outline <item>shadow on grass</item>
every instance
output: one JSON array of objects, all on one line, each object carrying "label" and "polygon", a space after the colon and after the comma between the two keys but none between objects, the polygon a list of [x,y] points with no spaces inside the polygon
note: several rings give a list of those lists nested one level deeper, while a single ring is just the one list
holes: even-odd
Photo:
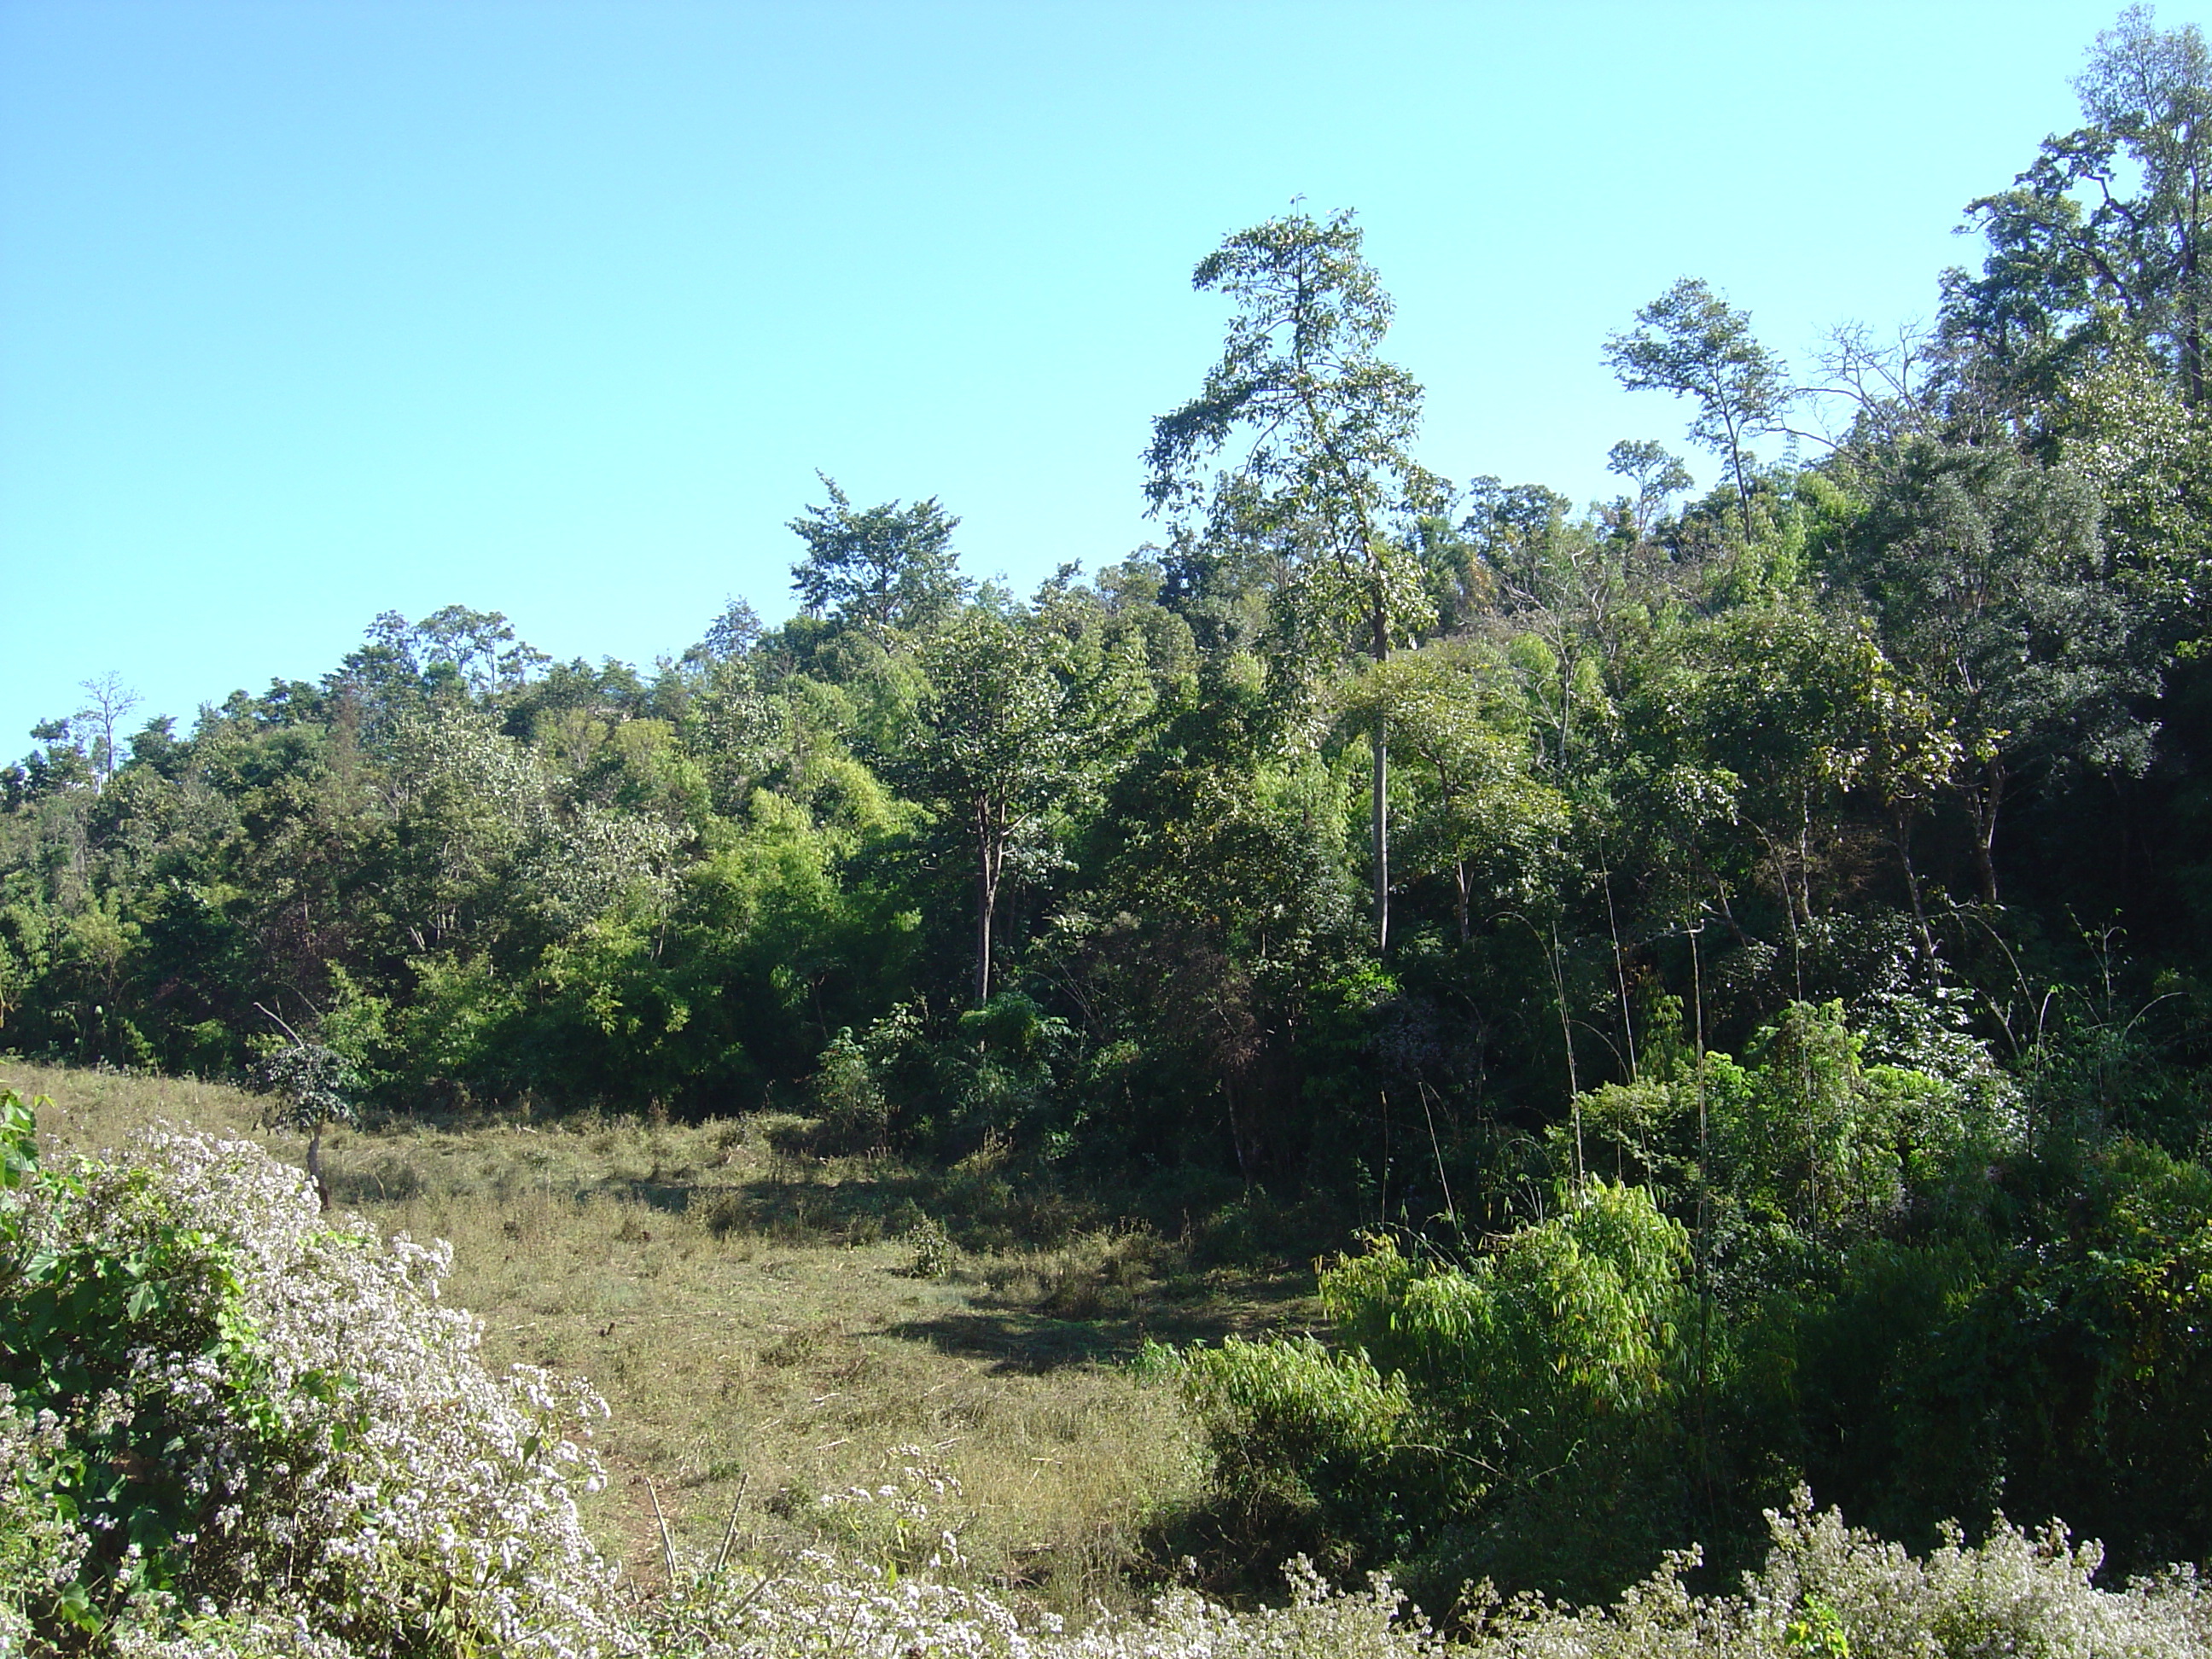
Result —
[{"label": "shadow on grass", "polygon": [[874,1334],[904,1341],[925,1344],[949,1355],[988,1360],[994,1371],[1037,1375],[1116,1359],[1133,1352],[1139,1343],[1106,1326],[1000,1310],[977,1310],[885,1325]]},{"label": "shadow on grass", "polygon": [[1314,1312],[1312,1274],[1251,1273],[1218,1282],[1204,1299],[1194,1299],[1172,1283],[1128,1288],[1116,1310],[1068,1317],[1024,1307],[978,1288],[975,1306],[884,1326],[878,1334],[902,1340],[926,1343],[945,1353],[988,1360],[994,1370],[1041,1375],[1068,1367],[1127,1361],[1150,1340],[1177,1346],[1217,1343],[1230,1334],[1247,1336],[1304,1325]]},{"label": "shadow on grass", "polygon": [[[613,1203],[684,1220],[719,1238],[757,1239],[798,1250],[888,1245],[921,1250],[933,1239],[963,1264],[943,1303],[879,1334],[976,1360],[1005,1373],[1042,1374],[1126,1360],[1152,1339],[1181,1346],[1297,1327],[1315,1319],[1313,1272],[1293,1265],[1314,1255],[1297,1212],[1240,1194],[1192,1222],[1187,1205],[1177,1237],[1158,1233],[1132,1198],[1073,1192],[1015,1166],[920,1168],[886,1158],[821,1158],[776,1152],[765,1170],[701,1167],[710,1147],[597,1148],[599,1164],[566,1141],[499,1148],[471,1165],[365,1139],[329,1168],[334,1200],[343,1207],[437,1196],[550,1201],[557,1207]],[[620,1168],[621,1152],[651,1152],[654,1166]]]}]

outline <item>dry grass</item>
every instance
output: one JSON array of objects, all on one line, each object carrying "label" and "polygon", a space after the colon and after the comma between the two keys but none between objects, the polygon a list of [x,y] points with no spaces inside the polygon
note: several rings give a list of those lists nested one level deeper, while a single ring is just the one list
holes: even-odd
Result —
[{"label": "dry grass", "polygon": [[[1200,1469],[1177,1399],[1120,1364],[1150,1334],[1184,1340],[1311,1318],[1310,1279],[1194,1267],[1190,1249],[1143,1228],[1102,1224],[1012,1178],[1000,1148],[934,1176],[886,1160],[807,1157],[797,1120],[758,1118],[686,1126],[625,1119],[333,1131],[323,1158],[335,1201],[392,1230],[452,1240],[457,1255],[447,1295],[483,1318],[491,1361],[536,1363],[587,1376],[613,1407],[598,1444],[615,1479],[592,1520],[634,1572],[658,1576],[654,1496],[679,1538],[711,1544],[733,1518],[742,1549],[780,1550],[831,1530],[886,1553],[927,1553],[927,1541],[892,1534],[880,1509],[825,1510],[821,1494],[899,1481],[907,1445],[957,1480],[931,1522],[955,1528],[973,1572],[1066,1608],[1127,1600],[1150,1518],[1194,1492]],[[302,1143],[259,1129],[260,1101],[216,1085],[68,1071],[4,1060],[0,1085],[51,1099],[40,1124],[52,1142],[88,1151],[115,1146],[157,1118],[254,1138],[296,1164]],[[938,1249],[915,1270],[930,1224],[986,1249]]]}]

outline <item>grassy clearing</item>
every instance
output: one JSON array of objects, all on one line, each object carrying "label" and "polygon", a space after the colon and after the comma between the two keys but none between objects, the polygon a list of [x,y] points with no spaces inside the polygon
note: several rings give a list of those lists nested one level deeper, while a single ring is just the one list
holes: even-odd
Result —
[{"label": "grassy clearing", "polygon": [[[1301,1324],[1315,1316],[1310,1274],[1211,1264],[1208,1237],[1111,1220],[1022,1182],[994,1146],[948,1172],[926,1172],[886,1159],[812,1156],[799,1119],[757,1117],[691,1125],[602,1118],[332,1131],[323,1154],[334,1204],[416,1237],[450,1239],[457,1255],[447,1295],[483,1319],[489,1359],[543,1364],[588,1376],[613,1407],[598,1443],[613,1480],[591,1518],[604,1543],[647,1580],[659,1577],[655,1499],[680,1540],[711,1546],[732,1525],[741,1550],[773,1553],[827,1535],[889,1556],[925,1560],[950,1527],[973,1574],[1064,1608],[1127,1602],[1133,1579],[1148,1576],[1147,1523],[1194,1492],[1200,1469],[1178,1400],[1121,1364],[1150,1336],[1179,1342]],[[56,1069],[0,1061],[0,1085],[46,1098],[40,1130],[56,1146],[97,1151],[160,1119],[250,1137],[301,1163],[303,1143],[260,1129],[261,1100],[216,1085]],[[927,1527],[915,1528],[884,1501],[823,1505],[823,1494],[932,1484]]]}]

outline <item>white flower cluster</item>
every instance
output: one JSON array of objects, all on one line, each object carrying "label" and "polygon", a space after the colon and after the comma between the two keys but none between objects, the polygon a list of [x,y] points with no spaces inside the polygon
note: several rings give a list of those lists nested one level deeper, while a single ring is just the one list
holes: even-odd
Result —
[{"label": "white flower cluster", "polygon": [[[2,1656],[21,1651],[32,1637],[27,1607],[33,1600],[56,1597],[76,1577],[91,1541],[84,1531],[42,1505],[0,1520],[0,1651]],[[50,1410],[19,1410],[13,1391],[0,1385],[0,1505],[41,1484],[43,1474],[64,1451],[65,1443],[59,1419]]]},{"label": "white flower cluster", "polygon": [[821,1495],[817,1502],[825,1518],[837,1524],[853,1547],[896,1566],[951,1571],[967,1565],[958,1541],[967,1521],[943,1525],[939,1512],[947,1503],[959,1503],[965,1496],[956,1474],[939,1462],[933,1450],[912,1443],[892,1447],[885,1455],[885,1463],[899,1467],[899,1479],[871,1486],[857,1486]]},{"label": "white flower cluster", "polygon": [[1768,1512],[1773,1549],[1740,1596],[1692,1596],[1681,1580],[1698,1554],[1683,1552],[1611,1607],[1581,1610],[1551,1608],[1531,1598],[1490,1607],[1471,1646],[1484,1659],[1948,1659],[1951,1656],[2034,1656],[2038,1659],[2200,1659],[2212,1650],[2212,1603],[2186,1569],[2112,1593],[2092,1585],[2101,1553],[2094,1544],[2074,1546],[2060,1527],[2033,1533],[2001,1523],[1984,1543],[1968,1547],[1956,1528],[1925,1559],[1846,1524],[1834,1510],[1814,1514],[1802,1488],[1790,1510]]},{"label": "white flower cluster", "polygon": [[[313,1632],[319,1650],[372,1652],[443,1644],[520,1654],[590,1654],[623,1647],[607,1611],[609,1574],[578,1521],[571,1482],[596,1482],[599,1470],[569,1434],[605,1407],[587,1390],[527,1370],[496,1379],[482,1365],[475,1321],[435,1302],[447,1251],[325,1224],[306,1180],[251,1144],[161,1131],[143,1139],[127,1164],[82,1161],[68,1182],[34,1182],[7,1196],[24,1233],[87,1260],[131,1260],[163,1243],[193,1247],[148,1294],[163,1310],[149,1329],[180,1345],[131,1349],[127,1386],[92,1399],[57,1397],[62,1418],[48,1427],[12,1408],[0,1420],[1,1457],[27,1441],[103,1447],[118,1425],[161,1424],[174,1451],[166,1469],[191,1517],[175,1535],[185,1564],[165,1588],[133,1595],[129,1563],[106,1584],[108,1639],[122,1652],[240,1651]],[[98,1547],[96,1516],[62,1541],[68,1505],[42,1504],[36,1480],[0,1486],[0,1538],[16,1549],[36,1539],[41,1571],[57,1583]]]},{"label": "white flower cluster", "polygon": [[1334,1594],[1302,1560],[1291,1565],[1293,1601],[1289,1607],[1237,1613],[1186,1589],[1165,1596],[1143,1618],[1107,1619],[1073,1632],[1048,1613],[1025,1619],[1001,1598],[928,1578],[901,1577],[893,1570],[811,1552],[774,1575],[702,1576],[684,1595],[656,1608],[650,1632],[654,1653],[705,1659],[907,1659],[915,1654],[969,1656],[974,1659],[1425,1659],[1443,1650],[1424,1623],[1401,1619],[1402,1600],[1382,1578],[1364,1593]]}]

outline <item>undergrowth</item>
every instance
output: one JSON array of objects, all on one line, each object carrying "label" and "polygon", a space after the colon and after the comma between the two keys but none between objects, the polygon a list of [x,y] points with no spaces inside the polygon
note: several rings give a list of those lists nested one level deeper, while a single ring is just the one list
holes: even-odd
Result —
[{"label": "undergrowth", "polygon": [[[1468,1590],[1438,1633],[1384,1579],[1347,1591],[1295,1560],[1285,1605],[1233,1610],[1192,1589],[1077,1607],[994,1534],[999,1466],[959,1437],[900,1437],[891,1410],[851,1424],[872,1434],[833,1480],[787,1480],[752,1509],[747,1467],[719,1526],[600,1529],[586,1522],[620,1429],[588,1388],[490,1353],[488,1331],[444,1298],[467,1280],[466,1262],[357,1216],[324,1213],[307,1178],[245,1137],[143,1127],[115,1155],[75,1157],[40,1139],[10,1097],[0,1221],[0,1351],[8,1356],[0,1437],[0,1653],[155,1656],[561,1654],[620,1656],[960,1652],[1052,1659],[1465,1653],[1476,1659],[2039,1655],[2185,1656],[2212,1648],[2212,1601],[2185,1568],[2115,1590],[2097,1585],[2098,1547],[1996,1522],[1979,1543],[1957,1531],[1917,1558],[1799,1501],[1769,1516],[1770,1553],[1733,1594],[1693,1593],[1694,1550],[1676,1555],[1613,1604],[1582,1609]],[[1171,1245],[1141,1229],[1083,1233],[974,1295],[1058,1297],[1073,1283],[1153,1282]],[[1062,1465],[1104,1448],[1122,1458],[1176,1420],[1175,1396],[1133,1368],[1085,1370],[1111,1405],[1066,1420]],[[715,1238],[704,1222],[635,1204],[615,1205],[590,1237],[597,1249],[665,1251],[664,1277]],[[853,1335],[816,1323],[775,1332],[755,1350],[760,1368],[852,1367]],[[505,1227],[529,1212],[510,1194],[476,1243],[507,1242],[541,1281],[560,1242]],[[926,1293],[902,1241],[844,1248],[896,1295]],[[764,1241],[752,1256],[713,1257],[724,1273],[763,1261]],[[648,1506],[683,1486],[639,1481]]]}]

